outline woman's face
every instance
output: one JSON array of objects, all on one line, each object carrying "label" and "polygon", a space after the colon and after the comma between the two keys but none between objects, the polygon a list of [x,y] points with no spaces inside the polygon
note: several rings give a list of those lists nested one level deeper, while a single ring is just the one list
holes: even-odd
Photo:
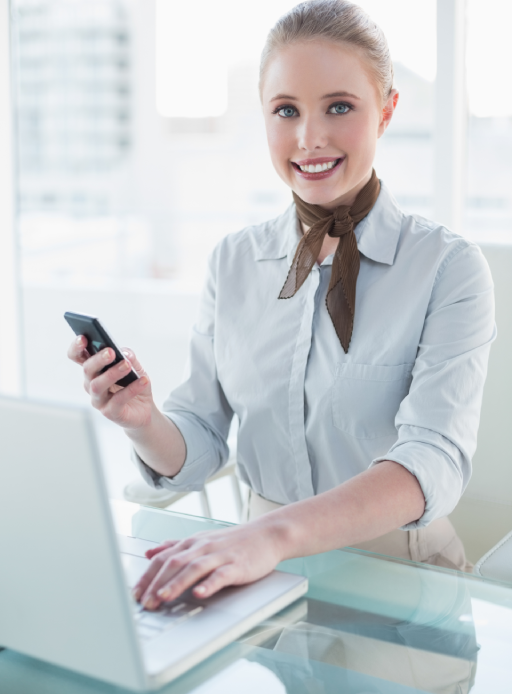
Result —
[{"label": "woman's face", "polygon": [[271,158],[276,171],[286,184],[304,201],[331,209],[340,204],[351,204],[359,191],[370,178],[377,140],[382,135],[390,121],[399,95],[395,89],[383,105],[379,91],[357,49],[338,44],[319,41],[293,44],[278,51],[270,60],[262,85],[262,103]]}]

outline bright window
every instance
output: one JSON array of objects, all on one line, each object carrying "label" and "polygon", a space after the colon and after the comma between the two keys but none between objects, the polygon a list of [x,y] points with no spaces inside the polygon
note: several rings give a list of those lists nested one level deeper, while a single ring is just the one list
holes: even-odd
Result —
[{"label": "bright window", "polygon": [[489,0],[483,5],[477,0],[468,0],[467,76],[470,114],[468,128],[467,170],[465,222],[464,226],[469,236],[480,241],[495,241],[510,243],[512,239],[512,178],[511,174],[512,148],[512,91],[510,87],[510,67],[512,63],[512,44],[510,40],[510,27],[512,20],[512,4],[504,0]]}]

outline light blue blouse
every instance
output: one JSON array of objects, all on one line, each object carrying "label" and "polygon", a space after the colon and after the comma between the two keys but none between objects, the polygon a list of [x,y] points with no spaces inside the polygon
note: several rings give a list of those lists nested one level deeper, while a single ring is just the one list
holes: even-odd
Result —
[{"label": "light blue blouse", "polygon": [[418,528],[452,512],[469,480],[491,341],[495,338],[493,283],[486,261],[476,245],[433,222],[402,212],[384,184],[373,210],[355,229],[361,261],[358,278],[354,330],[348,353],[343,352],[324,303],[331,273],[332,255],[315,267],[297,294],[286,301],[277,298],[286,277],[301,234],[294,205],[276,219],[225,237],[211,254],[208,275],[190,345],[190,356],[183,382],[164,403],[164,413],[174,421],[186,441],[187,453],[183,468],[172,480],[161,476],[138,460],[143,477],[152,485],[180,491],[201,489],[205,481],[226,462],[228,455],[226,440],[233,415],[239,419],[237,458],[240,478],[259,494],[272,501],[287,504],[327,491],[383,460],[397,461],[417,477],[427,501],[423,518],[404,529]]}]

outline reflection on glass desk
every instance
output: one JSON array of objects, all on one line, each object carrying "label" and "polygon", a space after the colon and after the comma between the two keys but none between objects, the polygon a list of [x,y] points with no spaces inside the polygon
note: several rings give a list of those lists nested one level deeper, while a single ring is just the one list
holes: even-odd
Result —
[{"label": "reflection on glass desk", "polygon": [[[308,576],[310,586],[308,595],[161,690],[164,694],[285,694],[405,694],[415,692],[429,692],[443,694],[510,694],[512,690],[512,587],[449,570],[383,557],[365,552],[346,549],[282,563],[280,569]],[[8,694],[119,694],[122,690],[4,649],[0,654],[0,692]],[[186,537],[196,532],[225,525],[210,520],[143,507],[125,502],[112,502],[118,532],[153,541]]]}]

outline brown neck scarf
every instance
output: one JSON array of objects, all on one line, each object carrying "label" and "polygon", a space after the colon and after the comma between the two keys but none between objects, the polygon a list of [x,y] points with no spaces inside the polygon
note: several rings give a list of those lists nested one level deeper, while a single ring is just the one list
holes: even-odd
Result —
[{"label": "brown neck scarf", "polygon": [[377,200],[380,190],[380,183],[373,169],[370,180],[362,189],[351,206],[341,205],[331,212],[318,205],[306,203],[293,192],[298,215],[303,224],[310,227],[299,243],[285,283],[279,295],[279,299],[288,299],[295,295],[306,279],[318,257],[326,234],[339,240],[333,259],[330,282],[326,298],[326,306],[343,349],[347,354],[352,334],[355,310],[356,283],[360,265],[359,253],[354,228],[370,211]]}]

